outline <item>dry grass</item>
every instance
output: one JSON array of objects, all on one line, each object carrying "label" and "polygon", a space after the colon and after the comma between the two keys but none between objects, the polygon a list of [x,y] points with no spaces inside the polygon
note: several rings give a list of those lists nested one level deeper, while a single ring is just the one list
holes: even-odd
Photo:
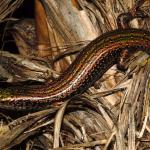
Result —
[{"label": "dry grass", "polygon": [[[150,62],[149,58],[146,54],[139,52],[127,60],[128,69],[125,73],[121,72],[114,66],[108,70],[100,80],[95,83],[94,87],[91,87],[88,91],[81,95],[70,100],[66,100],[60,107],[55,107],[45,111],[31,113],[31,114],[15,112],[15,116],[11,114],[13,112],[1,113],[1,119],[2,121],[0,131],[0,149],[9,149],[16,145],[20,144],[18,149],[53,149],[58,150],[79,149],[111,150],[139,150],[150,149],[150,138],[149,106],[150,92],[149,88],[150,84]],[[84,46],[79,41],[88,41],[93,39],[103,33],[117,28],[116,19],[119,14],[128,11],[128,9],[133,7],[135,1],[129,0],[108,0],[86,1],[81,0],[75,1],[67,1],[63,0],[61,1],[43,0],[43,2],[47,15],[51,51],[55,58],[63,51],[66,49],[71,53],[78,50]],[[0,75],[6,77],[7,81],[24,81],[29,79],[41,81],[48,77],[52,76],[57,77],[73,61],[75,56],[68,56],[55,63],[51,70],[47,65],[50,65],[50,61],[43,58],[34,58],[34,56],[29,56],[13,55],[7,52],[2,52],[0,57],[2,61],[0,61],[1,65],[6,73]],[[133,27],[142,28],[148,30],[150,29],[150,18],[143,20],[134,20],[131,25]],[[150,1],[147,1],[142,8],[145,12],[149,14]],[[8,64],[12,62],[12,72],[6,67],[6,59]],[[0,13],[0,20],[7,19],[6,15],[2,17]],[[19,66],[20,68],[19,72],[13,70],[18,69]],[[14,76],[13,72],[16,72],[18,76]],[[11,12],[6,9],[6,14]],[[14,1],[20,5],[19,1]],[[27,63],[22,63],[25,59]],[[86,46],[87,42],[84,43]]]}]

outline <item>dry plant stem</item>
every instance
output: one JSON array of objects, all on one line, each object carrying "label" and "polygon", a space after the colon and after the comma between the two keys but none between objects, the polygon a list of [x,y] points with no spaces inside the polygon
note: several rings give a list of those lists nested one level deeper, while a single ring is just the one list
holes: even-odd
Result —
[{"label": "dry plant stem", "polygon": [[55,118],[54,131],[54,135],[53,148],[55,148],[59,147],[60,133],[61,126],[63,118],[64,113],[66,108],[69,101],[66,101],[62,106],[57,113]]},{"label": "dry plant stem", "polygon": [[[137,75],[134,76],[132,83],[128,89],[128,93],[125,98],[126,99],[121,112],[119,116],[118,129],[117,136],[117,140],[118,144],[117,145],[117,149],[121,148],[125,148],[125,135],[127,131],[129,135],[129,137],[128,141],[130,145],[128,145],[130,149],[134,149],[136,144],[135,141],[135,133],[137,129],[136,127],[138,123],[142,124],[143,123],[143,125],[142,134],[144,129],[145,131],[145,123],[141,122],[143,121],[141,120],[136,120],[136,124],[135,121],[135,111],[140,111],[144,110],[142,103],[144,103],[139,101],[141,108],[137,110],[136,109],[138,101],[139,100],[143,101],[141,100],[145,99],[144,97],[145,85],[147,85],[147,82],[149,82],[149,70],[150,68],[148,63],[146,68],[146,70],[143,68],[139,71]],[[147,114],[143,116],[145,117],[143,118],[147,118]],[[129,125],[129,131],[128,128],[128,123]],[[147,96],[148,94],[147,92],[147,94],[145,93]],[[130,124],[128,122],[129,120]]]},{"label": "dry plant stem", "polygon": [[[109,138],[106,144],[105,145],[103,150],[108,150],[108,147],[111,142],[112,142],[114,137],[116,133],[116,131],[113,131],[113,132]],[[116,130],[116,129],[115,128],[115,130]]]},{"label": "dry plant stem", "polygon": [[144,88],[145,92],[143,98],[143,104],[142,115],[140,125],[140,130],[136,133],[138,134],[136,134],[138,138],[142,138],[144,134],[145,130],[147,130],[146,127],[148,123],[149,113],[149,100],[150,96],[148,95],[150,95],[150,91],[149,87],[150,83],[150,78],[149,73],[150,73],[149,69],[150,71],[150,66],[148,62],[146,69],[145,68],[145,73],[147,77],[147,80],[145,86],[145,90]]},{"label": "dry plant stem", "polygon": [[[46,0],[44,5],[46,9],[48,22],[49,24],[49,32],[53,34],[48,34],[50,35],[50,39],[52,43],[52,47],[55,47],[60,45],[64,45],[72,43],[76,43],[78,41],[83,41],[90,40],[96,38],[98,34],[96,30],[94,29],[95,27],[91,22],[90,18],[89,18],[87,13],[85,13],[85,10],[83,11],[78,10],[77,8],[72,5],[71,1],[54,1]],[[64,71],[70,64],[74,58],[73,56],[69,56],[71,57],[67,57],[62,61],[55,63],[54,68],[58,71]],[[57,55],[59,55],[60,51],[59,49],[52,48],[52,49],[54,56]]]},{"label": "dry plant stem", "polygon": [[135,138],[136,133],[135,135],[136,132],[135,121],[133,109],[131,107],[131,110],[129,110],[129,122],[128,137],[128,149],[131,150],[135,150],[135,146],[136,140],[135,142],[136,136]]},{"label": "dry plant stem", "polygon": [[[75,44],[71,44],[70,46],[68,45],[65,47],[63,48],[66,49],[64,52],[60,52],[60,54],[56,55],[53,59],[53,63],[54,63],[67,56],[74,55],[72,54],[76,54],[81,51],[82,51],[82,49],[91,41],[84,41],[86,42],[81,41],[80,43],[80,41]],[[70,48],[75,47],[72,49]],[[62,47],[60,46],[59,46],[60,48]]]},{"label": "dry plant stem", "polygon": [[[4,140],[0,140],[0,149],[8,149],[20,143],[25,139],[34,134],[38,132],[38,130],[34,130],[30,132],[26,132],[26,131],[30,130],[30,128],[35,126],[38,122],[38,120],[40,124],[41,122],[39,121],[50,114],[54,113],[57,109],[57,108],[46,110],[44,111],[38,112],[31,114],[28,115],[15,120],[9,124],[8,125],[7,130],[6,130],[0,134],[0,139],[2,139]],[[24,133],[25,131],[26,133]]]},{"label": "dry plant stem", "polygon": [[91,142],[89,142],[81,144],[77,144],[61,147],[63,148],[55,148],[52,150],[73,150],[83,148],[94,147],[98,145],[103,145],[107,143],[107,140],[105,139],[103,140],[99,140]]},{"label": "dry plant stem", "polygon": [[11,13],[16,9],[22,4],[23,0],[1,0],[0,3],[0,22],[4,22],[3,21],[7,15]]},{"label": "dry plant stem", "polygon": [[50,51],[52,50],[46,51],[43,50],[48,49],[46,48],[50,47],[49,33],[48,30],[46,13],[43,5],[41,1],[42,0],[35,0],[35,27],[36,35],[37,43],[36,43],[38,51],[38,56],[41,57],[47,56],[49,54],[51,57],[52,55]]},{"label": "dry plant stem", "polygon": [[[77,137],[81,142],[82,140],[81,141],[82,138],[82,134],[79,129],[79,127],[77,127],[72,123],[71,123],[70,119],[66,118],[66,115],[64,119],[63,120],[63,121],[66,127],[71,129],[73,132],[76,137],[77,135]],[[71,120],[74,120],[74,116],[73,119]],[[76,119],[75,122],[77,121]]]},{"label": "dry plant stem", "polygon": [[[2,77],[6,78],[7,82],[15,82],[19,81],[34,80],[44,82],[44,79],[48,78],[52,73],[54,77],[58,77],[58,74],[53,70],[43,64],[41,64],[37,61],[34,61],[26,58],[19,55],[12,54],[6,51],[0,51],[0,62],[1,66],[0,71],[3,71],[2,73],[1,76],[4,76]],[[4,72],[3,70],[4,70],[6,71]]]}]

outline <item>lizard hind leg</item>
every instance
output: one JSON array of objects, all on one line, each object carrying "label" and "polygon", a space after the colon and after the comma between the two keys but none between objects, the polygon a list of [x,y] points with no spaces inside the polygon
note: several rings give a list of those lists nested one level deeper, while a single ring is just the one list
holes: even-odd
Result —
[{"label": "lizard hind leg", "polygon": [[128,69],[126,65],[126,60],[127,60],[129,56],[129,52],[128,49],[126,49],[122,51],[120,56],[118,60],[117,67],[120,71],[124,72]]}]

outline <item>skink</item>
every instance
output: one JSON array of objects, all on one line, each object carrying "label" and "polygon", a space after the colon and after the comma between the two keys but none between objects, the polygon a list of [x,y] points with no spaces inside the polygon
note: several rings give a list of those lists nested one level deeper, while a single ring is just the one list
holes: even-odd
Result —
[{"label": "skink", "polygon": [[137,29],[124,29],[120,30],[115,30],[104,34],[100,36],[94,40],[83,49],[74,61],[69,67],[59,78],[52,82],[46,81],[44,85],[34,85],[19,87],[11,87],[4,89],[0,89],[0,108],[4,109],[19,110],[23,110],[27,111],[36,110],[46,109],[50,107],[52,103],[56,102],[63,101],[76,95],[81,94],[94,84],[97,80],[103,76],[103,75],[110,67],[119,62],[121,56],[125,49],[128,49],[131,54],[137,51],[143,51],[150,54],[150,32],[145,30]]}]

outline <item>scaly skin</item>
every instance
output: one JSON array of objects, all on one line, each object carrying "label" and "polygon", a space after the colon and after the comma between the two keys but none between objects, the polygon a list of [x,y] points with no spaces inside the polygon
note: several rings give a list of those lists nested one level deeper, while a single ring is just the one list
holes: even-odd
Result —
[{"label": "scaly skin", "polygon": [[17,110],[23,110],[27,111],[45,109],[51,107],[51,103],[65,100],[66,99],[71,98],[76,95],[84,92],[95,83],[98,79],[102,77],[103,75],[108,69],[119,61],[122,53],[127,48],[131,54],[139,50],[141,50],[149,54],[150,54],[150,32],[144,30],[136,29],[125,29],[123,30],[116,30],[106,33],[99,37],[94,40],[82,50],[75,60],[65,72],[62,76],[60,76],[57,80],[52,83],[48,81],[43,85],[36,85],[20,87],[12,87],[5,89],[0,89],[0,108],[6,109]]}]

